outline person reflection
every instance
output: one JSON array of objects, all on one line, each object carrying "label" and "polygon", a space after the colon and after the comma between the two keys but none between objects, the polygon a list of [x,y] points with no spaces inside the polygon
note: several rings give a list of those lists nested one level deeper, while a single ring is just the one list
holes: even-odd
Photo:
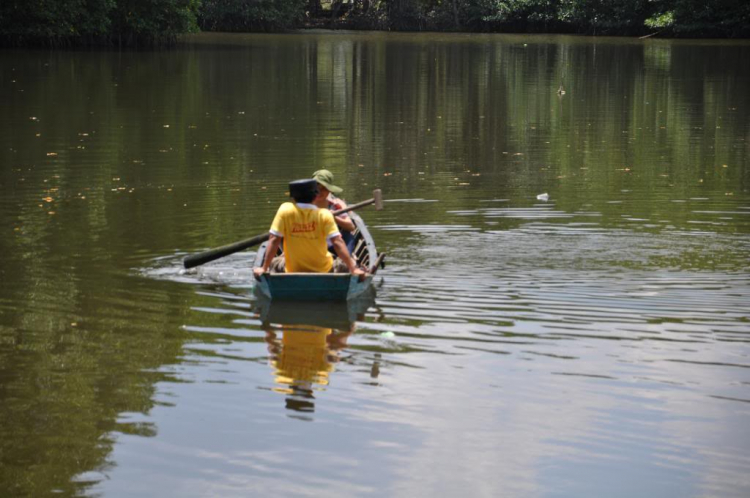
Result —
[{"label": "person reflection", "polygon": [[283,325],[277,328],[265,323],[266,340],[270,357],[270,362],[275,370],[275,381],[277,385],[274,391],[286,394],[286,408],[295,412],[308,413],[314,412],[315,392],[323,390],[329,383],[329,377],[339,359],[339,353],[347,344],[347,340],[353,331],[354,323],[349,330],[344,331],[312,325]]}]

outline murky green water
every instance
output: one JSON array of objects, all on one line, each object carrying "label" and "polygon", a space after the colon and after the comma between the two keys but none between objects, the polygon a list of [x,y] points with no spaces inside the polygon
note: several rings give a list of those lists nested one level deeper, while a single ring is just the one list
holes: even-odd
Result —
[{"label": "murky green water", "polygon": [[[256,494],[354,496],[747,496],[750,492],[750,71],[750,43],[546,37],[318,33],[280,36],[200,36],[184,46],[162,52],[0,51],[0,492],[3,496],[86,495],[119,496],[252,496]],[[252,295],[249,251],[187,273],[180,270],[183,255],[265,232],[289,182],[322,167],[332,169],[350,202],[367,199],[378,186],[389,200],[384,211],[361,211],[389,265],[378,276],[377,298],[363,309],[262,306]]]}]

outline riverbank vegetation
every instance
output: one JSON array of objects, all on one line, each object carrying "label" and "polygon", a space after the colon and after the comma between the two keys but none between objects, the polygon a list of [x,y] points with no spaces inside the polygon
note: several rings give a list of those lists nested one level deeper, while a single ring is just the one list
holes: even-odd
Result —
[{"label": "riverbank vegetation", "polygon": [[182,34],[200,31],[265,32],[314,27],[406,31],[439,31],[545,33],[571,33],[593,35],[607,35],[689,37],[750,37],[750,3],[746,0],[569,0],[147,0],[5,0],[0,5],[0,44],[5,45],[123,45],[132,46],[170,43]]},{"label": "riverbank vegetation", "polygon": [[121,45],[133,46],[159,44],[172,41],[182,34],[198,31],[197,18],[202,0],[3,0],[0,4],[0,44],[13,46],[36,45],[64,46],[69,45]]}]

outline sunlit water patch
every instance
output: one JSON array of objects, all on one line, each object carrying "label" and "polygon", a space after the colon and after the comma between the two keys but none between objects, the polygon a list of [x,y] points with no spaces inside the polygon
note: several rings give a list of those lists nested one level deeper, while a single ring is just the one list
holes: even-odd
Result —
[{"label": "sunlit water patch", "polygon": [[[283,412],[294,422],[324,422],[315,434],[328,434],[328,422],[345,428],[363,424],[370,428],[336,447],[342,452],[352,444],[385,475],[399,475],[393,492],[408,494],[416,489],[413,476],[428,472],[421,465],[400,467],[410,461],[429,461],[445,467],[444,450],[459,451],[478,479],[500,487],[508,476],[482,464],[486,458],[497,459],[517,477],[525,472],[529,461],[566,462],[545,478],[580,493],[580,481],[568,477],[565,468],[627,467],[630,474],[648,478],[655,467],[672,482],[714,493],[730,495],[744,487],[743,421],[750,413],[750,318],[746,305],[750,282],[746,266],[750,246],[744,236],[676,230],[648,231],[601,227],[597,222],[579,221],[574,214],[567,222],[524,215],[524,224],[509,230],[487,230],[468,225],[392,225],[374,227],[375,235],[406,234],[409,242],[389,256],[387,268],[377,280],[377,299],[354,315],[346,314],[336,330],[321,324],[289,325],[291,317],[303,323],[315,314],[312,309],[284,310],[286,320],[270,322],[262,304],[251,295],[250,254],[238,255],[183,274],[179,257],[167,257],[142,274],[196,285],[204,305],[194,306],[183,328],[191,339],[184,349],[184,366],[172,373],[198,388],[166,387],[172,397],[200,391],[203,402],[183,402],[180,412],[189,420],[200,421],[211,403],[231,413],[252,413],[253,423],[270,429]],[[219,431],[212,446],[221,459],[196,455],[194,464],[219,473],[228,484],[217,489],[214,479],[197,476],[189,480],[209,491],[235,492],[252,485],[240,475],[244,468],[264,482],[276,482],[259,463],[273,456],[243,450],[250,442],[312,449],[291,432]],[[191,447],[175,440],[167,447],[151,447],[158,462],[174,451],[186,455]],[[521,496],[546,484],[528,476],[510,489]],[[358,480],[353,492],[371,492],[376,484]],[[511,460],[496,445],[524,448]],[[530,419],[536,420],[533,433],[519,437]],[[133,471],[145,469],[121,453]],[[696,479],[685,477],[689,469],[701,469]],[[329,477],[328,484],[347,486],[341,479]],[[627,493],[643,489],[637,484],[626,484]],[[280,485],[285,492],[295,493],[295,485]],[[480,406],[468,411],[461,408],[481,400]],[[313,304],[327,316],[326,304]],[[603,481],[593,487],[604,490],[608,485]]]}]

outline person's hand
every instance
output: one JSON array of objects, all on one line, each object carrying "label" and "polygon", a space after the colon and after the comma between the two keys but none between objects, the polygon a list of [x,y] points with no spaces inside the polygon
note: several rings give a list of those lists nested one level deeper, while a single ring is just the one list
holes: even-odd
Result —
[{"label": "person's hand", "polygon": [[368,273],[359,268],[355,268],[351,273],[353,276],[357,276],[359,281],[361,282],[366,278],[367,274]]},{"label": "person's hand", "polygon": [[260,278],[266,271],[261,267],[257,267],[253,268],[253,273],[256,280],[260,280]]}]

